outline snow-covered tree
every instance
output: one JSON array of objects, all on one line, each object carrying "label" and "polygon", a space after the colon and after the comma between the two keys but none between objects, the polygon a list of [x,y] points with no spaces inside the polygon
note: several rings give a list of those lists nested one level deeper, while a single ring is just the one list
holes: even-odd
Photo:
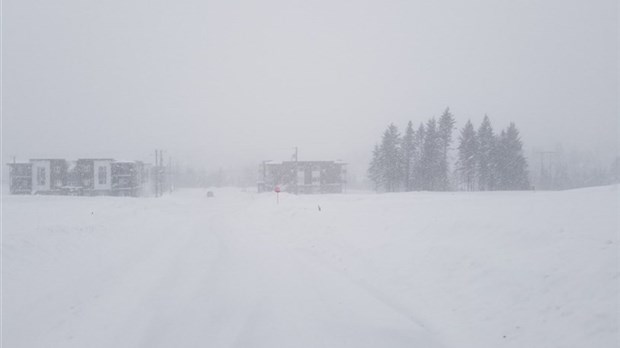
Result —
[{"label": "snow-covered tree", "polygon": [[447,108],[439,119],[438,128],[438,138],[441,152],[438,165],[437,172],[438,177],[436,178],[437,184],[436,189],[443,190],[448,190],[450,185],[449,184],[448,176],[449,170],[448,154],[452,139],[452,133],[454,129],[455,122],[454,117],[450,112],[449,108]]},{"label": "snow-covered tree", "polygon": [[413,188],[413,170],[416,159],[416,148],[415,137],[416,135],[411,121],[409,121],[406,129],[405,134],[402,139],[402,145],[401,143],[403,166],[402,165],[403,182],[403,186],[406,191],[411,191]]},{"label": "snow-covered tree", "polygon": [[415,150],[414,155],[412,173],[411,180],[412,178],[412,190],[423,190],[423,180],[422,176],[424,172],[422,166],[422,153],[426,131],[423,123],[420,123],[418,128],[414,135],[414,139],[413,141]]},{"label": "snow-covered tree", "polygon": [[368,171],[368,176],[375,184],[377,189],[382,189],[388,192],[394,192],[400,189],[403,179],[403,162],[401,148],[401,141],[398,129],[394,124],[390,124],[383,134],[382,140],[380,145],[376,146],[373,152],[373,156]]},{"label": "snow-covered tree", "polygon": [[493,131],[489,117],[486,114],[477,132],[478,142],[478,184],[480,190],[491,190],[495,189],[496,176],[495,169],[495,158],[496,152],[495,150],[496,138]]},{"label": "snow-covered tree", "polygon": [[431,118],[426,124],[425,133],[420,162],[421,168],[421,185],[423,190],[436,190],[440,188],[441,172],[441,167],[442,143],[437,128],[437,123],[435,118]]},{"label": "snow-covered tree", "polygon": [[[518,130],[512,122],[507,129],[495,135],[489,118],[486,114],[477,131],[469,119],[459,133],[458,155],[455,171],[450,171],[450,155],[452,140],[452,133],[455,128],[455,119],[448,107],[439,119],[431,118],[414,130],[412,122],[408,122],[405,132],[402,138],[395,124],[390,124],[383,134],[380,145],[375,145],[371,162],[368,169],[368,178],[375,183],[375,188],[389,192],[420,190],[436,191],[447,190],[452,187],[451,182],[460,182],[460,187],[466,190],[516,190],[529,189],[528,165],[523,152],[523,147]],[[611,175],[606,175],[610,182]]]},{"label": "snow-covered tree", "polygon": [[381,152],[379,145],[375,145],[373,152],[372,158],[368,170],[368,177],[375,185],[375,190],[379,190],[383,185],[383,179],[382,170],[383,166]]},{"label": "snow-covered tree", "polygon": [[495,171],[497,176],[497,188],[505,190],[525,190],[530,188],[527,166],[527,162],[523,154],[522,145],[518,130],[513,122],[507,129],[500,134],[496,147],[496,155],[495,159],[496,163]]},{"label": "snow-covered tree", "polygon": [[475,129],[470,119],[468,120],[460,133],[458,151],[457,171],[461,180],[464,184],[467,191],[471,191],[476,189],[478,150],[478,142]]},{"label": "snow-covered tree", "polygon": [[620,183],[620,157],[616,157],[612,163],[610,167],[610,182],[613,183]]},{"label": "snow-covered tree", "polygon": [[383,178],[385,190],[389,192],[395,192],[399,190],[402,179],[402,158],[400,146],[401,139],[398,129],[394,124],[390,124],[384,133],[380,149],[383,157]]}]

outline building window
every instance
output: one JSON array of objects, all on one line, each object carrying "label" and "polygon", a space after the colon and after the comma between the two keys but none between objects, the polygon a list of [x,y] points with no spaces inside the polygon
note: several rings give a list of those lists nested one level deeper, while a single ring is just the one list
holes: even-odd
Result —
[{"label": "building window", "polygon": [[308,167],[309,168],[305,168],[304,175],[304,185],[312,185],[312,168]]},{"label": "building window", "polygon": [[313,170],[312,171],[312,184],[315,185],[320,185],[321,177],[321,175],[320,170],[316,169],[315,169]]},{"label": "building window", "polygon": [[98,181],[99,185],[105,185],[107,182],[107,168],[102,166],[100,167],[98,167]]},{"label": "building window", "polygon": [[46,168],[42,167],[38,167],[37,170],[37,185],[42,186],[46,185]]},{"label": "building window", "polygon": [[300,185],[304,185],[305,181],[305,172],[303,168],[299,168],[297,174],[297,184]]}]

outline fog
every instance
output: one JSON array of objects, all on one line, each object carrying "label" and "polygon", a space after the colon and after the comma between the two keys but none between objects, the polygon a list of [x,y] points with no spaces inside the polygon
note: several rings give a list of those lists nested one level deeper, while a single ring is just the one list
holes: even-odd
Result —
[{"label": "fog", "polygon": [[317,1],[97,1],[69,0],[49,1],[24,0],[3,2],[2,138],[4,163],[10,158],[57,157],[63,158],[100,157],[154,161],[153,150],[160,147],[177,160],[211,169],[258,164],[262,159],[287,160],[298,146],[300,159],[341,159],[351,163],[351,169],[363,175],[373,147],[387,124],[393,122],[402,128],[411,119],[415,124],[442,113],[449,105],[460,129],[469,117],[477,125],[487,113],[498,130],[516,121],[528,155],[533,148],[550,149],[559,144],[598,155],[605,163],[618,153],[619,114],[618,105],[618,3],[614,0],[582,1]]},{"label": "fog", "polygon": [[0,114],[2,176],[0,182],[0,347],[16,347],[493,347],[618,347],[620,335],[620,173],[619,0],[373,0],[179,0],[1,0]]}]

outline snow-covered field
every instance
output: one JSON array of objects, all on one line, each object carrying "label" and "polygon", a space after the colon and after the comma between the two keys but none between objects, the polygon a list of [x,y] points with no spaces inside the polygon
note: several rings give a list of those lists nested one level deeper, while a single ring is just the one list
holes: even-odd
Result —
[{"label": "snow-covered field", "polygon": [[3,278],[2,347],[475,347],[618,347],[620,302],[619,205],[618,186],[559,192],[423,193],[300,196],[282,195],[278,206],[272,194],[257,194],[236,189],[217,189],[215,198],[206,198],[203,190],[186,190],[162,198],[62,197],[4,196],[3,214],[2,274]]}]

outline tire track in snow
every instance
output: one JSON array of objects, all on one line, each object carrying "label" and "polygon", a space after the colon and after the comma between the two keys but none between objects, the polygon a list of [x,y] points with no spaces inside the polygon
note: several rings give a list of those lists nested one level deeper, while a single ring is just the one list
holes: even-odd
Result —
[{"label": "tire track in snow", "polygon": [[317,280],[311,283],[314,284],[314,290],[322,296],[328,297],[335,292],[332,288],[339,283],[341,287],[346,288],[349,294],[357,292],[361,300],[356,305],[371,307],[380,307],[393,314],[399,319],[386,319],[386,322],[404,321],[409,324],[395,326],[401,326],[403,333],[396,330],[391,333],[395,336],[402,335],[402,342],[391,342],[389,337],[385,337],[391,348],[399,346],[408,347],[420,345],[426,347],[444,347],[435,332],[413,315],[414,311],[408,308],[391,296],[366,282],[355,278],[350,274],[340,269],[317,254],[307,250],[300,250],[298,256],[304,267],[304,271],[312,278]]}]

